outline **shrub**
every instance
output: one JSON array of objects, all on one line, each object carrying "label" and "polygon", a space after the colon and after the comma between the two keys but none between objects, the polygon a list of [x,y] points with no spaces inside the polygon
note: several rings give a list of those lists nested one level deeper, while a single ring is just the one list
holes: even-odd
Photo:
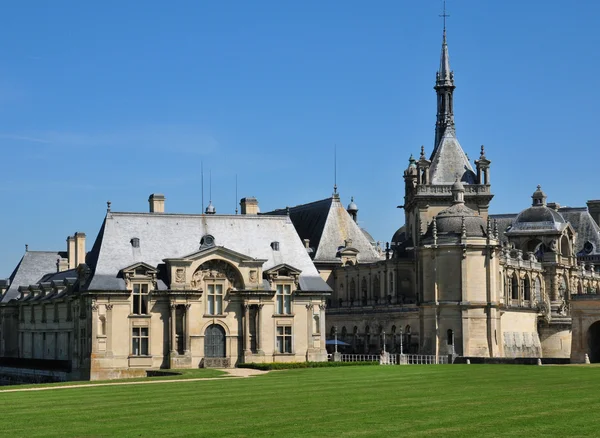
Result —
[{"label": "shrub", "polygon": [[286,363],[282,362],[264,363],[242,363],[237,365],[238,368],[246,368],[260,370],[264,371],[275,370],[310,368],[358,366],[377,365],[380,363],[376,361],[366,361],[364,362],[292,362]]}]

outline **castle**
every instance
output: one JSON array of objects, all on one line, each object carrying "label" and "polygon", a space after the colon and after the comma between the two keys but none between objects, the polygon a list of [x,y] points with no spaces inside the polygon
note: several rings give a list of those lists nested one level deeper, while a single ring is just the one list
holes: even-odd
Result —
[{"label": "castle", "polygon": [[[437,112],[433,150],[428,158],[423,147],[418,161],[411,156],[404,174],[404,201],[405,223],[393,236],[384,256],[369,234],[355,224],[359,209],[352,198],[344,216],[337,191],[328,199],[291,208],[290,216],[322,276],[334,291],[328,302],[327,323],[330,334],[350,345],[346,350],[356,353],[372,353],[380,351],[473,357],[529,358],[568,358],[581,363],[590,349],[600,342],[600,335],[588,335],[588,327],[599,318],[588,314],[598,306],[596,298],[600,291],[600,276],[594,264],[600,260],[600,201],[588,201],[588,208],[562,208],[556,203],[549,204],[540,186],[533,192],[531,205],[518,214],[491,215],[487,212],[493,198],[490,172],[491,164],[482,145],[479,157],[472,166],[457,139],[453,112],[455,81],[450,65],[446,32],[444,28],[439,71],[436,75]],[[586,306],[578,305],[578,323],[574,333],[576,348],[571,348],[573,321],[570,307],[576,298],[585,299]],[[592,353],[593,360],[600,361],[600,353]]]},{"label": "castle", "polygon": [[359,208],[353,200],[345,208],[335,187],[332,197],[311,203],[260,214],[256,198],[241,199],[241,215],[217,215],[212,202],[203,214],[166,214],[164,195],[154,194],[149,197],[149,213],[113,212],[110,205],[91,250],[86,250],[86,235],[79,232],[68,238],[66,251],[27,251],[8,280],[0,281],[0,365],[58,370],[65,379],[94,379],[144,375],[146,370],[164,368],[229,367],[242,362],[318,361],[327,359],[326,338],[338,337],[352,353],[375,353],[384,349],[392,353],[494,358],[571,358],[572,362],[600,361],[600,275],[595,266],[600,260],[600,201],[589,201],[587,208],[566,208],[550,202],[540,186],[533,192],[531,204],[515,215],[491,215],[488,211],[493,198],[490,171],[492,163],[483,147],[473,167],[457,139],[453,111],[455,85],[444,28],[440,63],[435,82],[437,105],[434,147],[428,158],[423,147],[418,160],[411,157],[403,175],[405,224],[397,230],[384,250],[357,222]]}]

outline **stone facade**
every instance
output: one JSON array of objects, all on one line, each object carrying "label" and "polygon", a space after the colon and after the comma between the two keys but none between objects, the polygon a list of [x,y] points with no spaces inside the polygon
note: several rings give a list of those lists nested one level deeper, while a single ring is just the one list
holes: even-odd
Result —
[{"label": "stone facade", "polygon": [[[250,212],[237,216],[164,214],[164,196],[151,196],[149,213],[116,213],[109,210],[92,250],[85,256],[85,241],[80,232],[68,240],[67,254],[27,252],[11,277],[13,281],[3,294],[0,310],[0,357],[28,360],[62,361],[71,379],[100,379],[145,375],[146,370],[209,367],[232,367],[242,362],[326,361],[325,304],[331,290],[320,277],[287,216],[259,216]],[[53,271],[42,261],[58,254]],[[17,284],[35,277],[31,284]]]}]

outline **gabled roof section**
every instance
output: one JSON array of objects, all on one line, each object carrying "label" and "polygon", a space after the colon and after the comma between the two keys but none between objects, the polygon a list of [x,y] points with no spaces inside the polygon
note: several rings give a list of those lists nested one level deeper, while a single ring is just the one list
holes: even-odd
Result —
[{"label": "gabled roof section", "polygon": [[257,259],[230,249],[223,246],[213,246],[206,249],[203,248],[199,250],[180,258],[170,258],[164,259],[164,261],[171,260],[193,260],[213,254],[217,254],[229,259],[233,259],[242,262],[257,262],[261,264],[267,261],[267,259]]},{"label": "gabled roof section", "polygon": [[263,274],[267,274],[275,273],[279,272],[283,270],[288,271],[289,273],[293,275],[297,275],[301,274],[301,271],[297,269],[290,265],[284,263],[273,267],[267,270],[263,271]]},{"label": "gabled roof section", "polygon": [[[352,240],[352,246],[359,251],[358,258],[359,263],[366,263],[381,260],[381,256],[371,243],[363,231],[346,211],[337,194],[329,198],[289,208],[289,215],[301,239],[309,239],[311,247],[315,249],[313,261],[318,262],[339,261],[338,252],[340,247],[345,246],[345,241]],[[283,215],[288,213],[288,209],[280,209],[267,214]]]},{"label": "gabled roof section", "polygon": [[[590,214],[586,207],[578,208],[573,208],[565,207],[558,210],[565,220],[569,222],[577,232],[575,251],[576,255],[589,255],[600,254],[600,228]],[[585,243],[591,243],[591,247]]]},{"label": "gabled roof section", "polygon": [[57,259],[66,257],[65,252],[49,251],[26,251],[21,260],[9,278],[10,278],[10,286],[2,298],[2,302],[6,302],[19,297],[18,286],[23,286],[28,287],[29,285],[36,284],[47,274],[56,273],[57,269]]},{"label": "gabled roof section", "polygon": [[430,177],[431,184],[438,185],[446,185],[453,184],[457,178],[462,182],[468,184],[476,184],[476,176],[471,165],[455,135],[454,129],[448,128],[444,133],[431,158]]}]

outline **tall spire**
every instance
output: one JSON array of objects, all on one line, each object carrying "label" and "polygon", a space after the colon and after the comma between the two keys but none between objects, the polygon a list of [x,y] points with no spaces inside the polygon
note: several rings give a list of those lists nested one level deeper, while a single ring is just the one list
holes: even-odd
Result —
[{"label": "tall spire", "polygon": [[437,113],[434,149],[432,153],[432,157],[439,145],[441,138],[449,127],[454,133],[453,92],[455,88],[453,71],[450,68],[446,29],[446,18],[450,16],[446,12],[446,2],[444,1],[444,8],[443,13],[439,16],[443,17],[443,38],[439,69],[436,75],[436,83],[434,88],[437,95]]}]

